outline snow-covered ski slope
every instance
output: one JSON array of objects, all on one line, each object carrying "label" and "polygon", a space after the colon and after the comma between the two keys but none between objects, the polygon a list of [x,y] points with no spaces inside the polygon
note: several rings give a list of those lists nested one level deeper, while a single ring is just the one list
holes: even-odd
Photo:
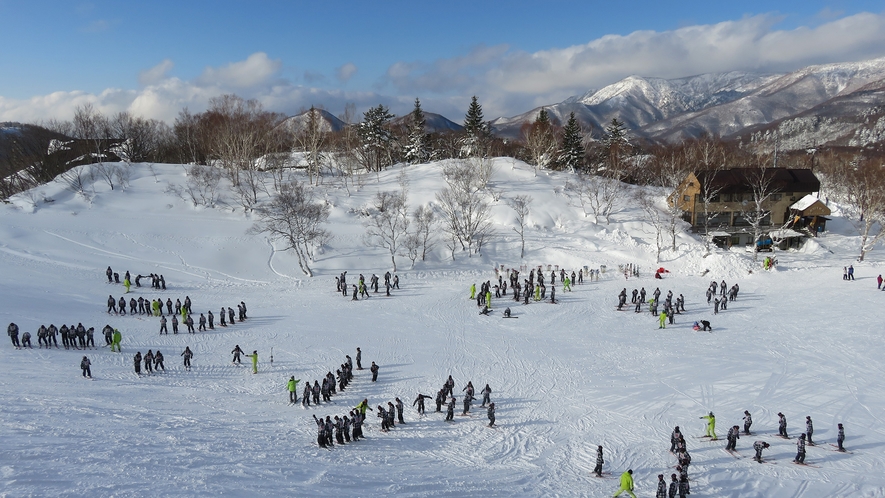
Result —
[{"label": "snow-covered ski slope", "polygon": [[[184,168],[172,165],[134,165],[130,188],[112,190],[97,181],[91,203],[53,183],[39,188],[36,208],[23,196],[0,208],[0,264],[3,326],[13,321],[33,335],[34,350],[15,350],[6,338],[0,350],[1,496],[612,496],[618,480],[593,478],[596,444],[605,446],[605,469],[615,477],[632,467],[638,496],[653,496],[658,473],[672,474],[677,460],[669,452],[669,434],[676,424],[683,429],[691,456],[692,497],[824,497],[885,495],[885,347],[876,310],[885,296],[876,290],[875,276],[883,272],[881,247],[856,267],[857,281],[842,282],[842,269],[856,258],[857,240],[840,217],[831,221],[832,232],[798,252],[776,252],[781,266],[766,273],[749,253],[718,251],[704,259],[701,243],[683,234],[677,252],[664,251],[661,265],[654,264],[653,235],[636,208],[616,213],[610,226],[592,224],[562,192],[565,175],[537,175],[524,163],[499,159],[491,187],[505,192],[493,211],[498,234],[479,257],[458,251],[454,263],[442,243],[412,271],[406,258],[398,258],[401,290],[355,302],[336,293],[334,277],[346,269],[349,282],[389,270],[389,255],[359,242],[363,230],[356,213],[377,191],[398,189],[399,166],[370,178],[350,195],[330,181],[320,191],[333,206],[329,227],[336,237],[314,261],[315,278],[302,278],[293,255],[248,232],[253,220],[238,207],[196,208],[167,191],[168,185],[185,183]],[[123,285],[107,284],[104,271],[108,265],[121,274],[163,273],[168,291],[134,288],[127,297],[190,299],[197,314],[246,301],[249,320],[210,332],[159,336],[158,318],[107,315],[105,301],[123,295]],[[518,266],[608,267],[598,282],[585,282],[569,294],[557,283],[558,305],[494,299],[492,316],[480,316],[468,288],[494,277],[493,265]],[[312,415],[343,415],[365,397],[373,408],[399,397],[407,404],[406,423],[385,434],[371,413],[363,430],[368,439],[329,450],[318,448]],[[368,370],[356,371],[355,381],[331,403],[307,410],[288,404],[285,382],[292,374],[304,384],[336,369],[359,345],[364,365],[380,364],[379,382],[372,384]],[[461,389],[471,380],[478,391],[488,382],[497,406],[497,429],[491,429],[477,401],[470,415],[446,424],[430,399],[427,415],[419,418],[411,405],[418,392],[433,396],[451,373],[461,413]],[[37,349],[37,326],[81,323],[98,331],[107,323],[123,332],[122,355],[103,347],[88,352]],[[640,287],[685,295],[687,312],[662,331],[649,312],[615,311],[618,292]],[[739,460],[723,451],[725,441],[704,442],[701,416],[714,411],[720,436],[750,410],[756,435],[738,440]],[[428,203],[442,186],[440,163],[407,168],[410,205]],[[802,432],[807,414],[814,418],[816,446],[808,448],[807,461],[820,468],[794,466],[795,441],[775,438],[778,411],[786,413],[792,437]],[[519,194],[534,196],[523,263],[506,198]],[[703,294],[712,279],[740,284],[739,299],[715,317]],[[136,377],[131,364],[134,353],[160,349],[166,357],[166,373]],[[231,364],[230,350],[236,345],[260,355],[259,374]],[[775,465],[752,462],[752,442],[768,440]],[[832,450],[838,422],[845,424],[847,455]],[[78,367],[83,353],[91,357],[94,382],[83,381]],[[642,277],[625,281],[617,265],[638,263]],[[187,345],[194,351],[193,370],[185,372],[179,356]],[[713,333],[691,331],[692,322],[710,319]],[[672,271],[663,281],[650,278],[657,265]],[[501,320],[501,310],[509,305],[519,320]]]}]

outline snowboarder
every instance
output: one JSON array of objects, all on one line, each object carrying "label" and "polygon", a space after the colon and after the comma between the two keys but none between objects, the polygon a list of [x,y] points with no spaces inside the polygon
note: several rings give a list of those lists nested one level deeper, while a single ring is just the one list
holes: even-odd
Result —
[{"label": "snowboarder", "polygon": [[188,372],[191,368],[191,361],[193,354],[187,345],[185,349],[181,355],[179,355],[183,357],[183,365]]},{"label": "snowboarder", "polygon": [[753,445],[755,452],[754,460],[762,464],[762,451],[770,447],[769,443],[762,441],[756,441]]},{"label": "snowboarder", "polygon": [[800,436],[797,442],[797,454],[793,462],[805,465],[804,464],[806,453],[805,442],[806,444],[806,436],[803,432]]},{"label": "snowboarder", "polygon": [[250,355],[246,355],[246,356],[251,358],[252,362],[252,373],[257,375],[258,371],[258,355],[257,350],[254,350],[252,354]]},{"label": "snowboarder", "polygon": [[495,425],[495,413],[496,409],[494,403],[490,403],[487,410],[487,416],[490,422],[489,421],[488,427],[494,427]]},{"label": "snowboarder", "polygon": [[232,360],[232,363],[241,364],[241,358],[240,358],[243,353],[243,351],[238,344],[231,352],[234,356]]},{"label": "snowboarder", "polygon": [[595,467],[593,471],[597,477],[602,477],[602,469],[604,464],[603,449],[602,445],[598,445],[596,459],[596,463]]},{"label": "snowboarder", "polygon": [[787,433],[787,422],[785,417],[783,413],[779,412],[778,415],[779,419],[778,426],[778,435],[786,439],[790,439]]},{"label": "snowboarder", "polygon": [[712,440],[717,440],[715,433],[715,417],[712,411],[707,415],[698,418],[707,420],[707,424],[706,428],[705,437],[711,437]]},{"label": "snowboarder", "polygon": [[752,424],[752,418],[750,412],[745,410],[743,419],[744,421],[744,426],[743,430],[745,435],[750,435],[750,428]]},{"label": "snowboarder", "polygon": [[370,370],[372,374],[372,382],[376,382],[379,368],[375,363],[373,360]]},{"label": "snowboarder", "polygon": [[727,440],[726,451],[736,451],[736,442],[739,437],[739,426],[735,425],[729,429],[727,435]]},{"label": "snowboarder", "polygon": [[81,361],[80,367],[82,371],[82,377],[91,379],[91,363],[87,356],[83,356],[83,358]]},{"label": "snowboarder", "polygon": [[620,482],[620,487],[618,491],[612,496],[616,497],[626,491],[632,498],[637,498],[633,492],[634,484],[632,475],[633,473],[632,469],[630,469],[621,475]]}]

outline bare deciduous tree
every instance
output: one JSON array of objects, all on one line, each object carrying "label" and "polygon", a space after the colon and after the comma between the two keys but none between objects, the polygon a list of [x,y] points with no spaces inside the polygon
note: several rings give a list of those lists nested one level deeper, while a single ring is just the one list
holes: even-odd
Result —
[{"label": "bare deciduous tree", "polygon": [[438,222],[434,210],[428,206],[418,206],[413,213],[413,218],[415,230],[413,234],[420,243],[421,252],[420,257],[422,261],[426,260],[427,252],[431,250],[435,244],[435,232]]},{"label": "bare deciduous tree", "polygon": [[517,225],[513,229],[520,237],[521,246],[520,259],[524,259],[525,247],[525,229],[528,216],[530,213],[530,206],[533,200],[532,196],[526,195],[519,195],[510,200],[509,204],[516,214]]},{"label": "bare deciduous tree", "polygon": [[744,204],[742,204],[741,215],[753,230],[754,260],[758,259],[758,253],[756,244],[762,236],[762,228],[770,223],[769,199],[777,190],[773,184],[774,172],[771,168],[754,168],[746,170],[746,180],[752,192],[752,199]]},{"label": "bare deciduous tree", "polygon": [[575,179],[566,183],[565,190],[572,193],[581,207],[585,216],[594,215],[594,223],[598,223],[600,218],[605,218],[606,225],[610,223],[611,215],[622,208],[624,184],[619,180],[602,175],[592,175],[578,174]]},{"label": "bare deciduous tree", "polygon": [[320,181],[322,167],[326,161],[327,139],[327,133],[324,128],[323,118],[319,110],[312,106],[305,114],[305,119],[295,134],[295,143],[297,148],[303,153],[307,169],[309,182],[318,185]]},{"label": "bare deciduous tree", "polygon": [[218,188],[222,175],[221,171],[217,167],[196,164],[189,166],[185,190],[194,206],[202,205],[208,207],[214,207],[218,199]]},{"label": "bare deciduous tree", "polygon": [[292,249],[296,254],[299,266],[304,274],[309,277],[313,276],[309,263],[315,245],[326,243],[331,237],[330,233],[321,227],[328,219],[331,210],[327,203],[315,201],[312,189],[300,182],[294,181],[283,186],[279,193],[275,194],[268,204],[257,209],[258,220],[249,231],[253,233],[266,233],[274,240],[284,240],[287,245],[286,249]]},{"label": "bare deciduous tree", "polygon": [[845,201],[848,217],[861,239],[858,261],[863,261],[866,255],[885,235],[883,228],[885,224],[885,171],[881,159],[856,158],[847,164],[843,164],[835,178],[837,197]]},{"label": "bare deciduous tree", "polygon": [[408,208],[405,194],[398,192],[378,192],[374,198],[372,208],[365,223],[366,230],[363,241],[370,247],[380,247],[389,250],[394,273],[397,269],[395,257],[398,253],[403,239],[407,237],[410,220],[408,214]]},{"label": "bare deciduous tree", "polygon": [[449,186],[436,194],[439,206],[444,215],[444,229],[449,235],[452,241],[457,241],[463,250],[480,252],[483,242],[492,234],[492,225],[490,219],[490,207],[480,194],[482,182],[482,175],[468,163],[456,162],[444,168],[444,177]]},{"label": "bare deciduous tree", "polygon": [[651,225],[653,234],[655,238],[656,259],[656,263],[660,263],[662,250],[664,245],[664,234],[666,227],[666,223],[664,214],[658,207],[656,203],[655,196],[649,192],[647,188],[640,188],[636,190],[635,197],[637,204],[646,215],[646,221]]}]

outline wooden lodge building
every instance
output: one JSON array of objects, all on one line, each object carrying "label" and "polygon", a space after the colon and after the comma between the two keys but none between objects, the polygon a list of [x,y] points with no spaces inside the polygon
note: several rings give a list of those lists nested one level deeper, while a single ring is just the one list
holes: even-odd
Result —
[{"label": "wooden lodge building", "polygon": [[[760,249],[767,249],[774,245],[784,248],[800,246],[806,237],[815,236],[823,231],[830,211],[824,203],[811,194],[820,191],[820,182],[810,169],[765,168],[764,173],[770,180],[770,190],[774,192],[763,205],[768,214],[762,221],[762,238],[758,241],[753,240],[753,230],[743,213],[754,209],[752,180],[763,174],[763,170],[756,168],[736,168],[711,172],[703,171],[689,174],[669,199],[671,203],[675,202],[684,213],[684,219],[691,224],[693,232],[712,236],[714,243],[721,247],[756,245]],[[705,233],[703,190],[705,182],[711,182],[719,191],[710,204],[710,213],[714,214],[708,225],[709,233]]]}]

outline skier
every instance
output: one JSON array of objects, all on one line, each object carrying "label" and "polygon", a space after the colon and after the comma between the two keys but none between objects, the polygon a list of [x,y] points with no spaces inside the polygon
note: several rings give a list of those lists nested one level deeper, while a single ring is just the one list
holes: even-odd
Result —
[{"label": "skier", "polygon": [[701,320],[700,323],[702,325],[701,330],[704,331],[712,331],[712,329],[709,321],[705,320]]},{"label": "skier", "polygon": [[321,388],[317,380],[315,380],[314,384],[312,387],[311,392],[313,400],[315,405],[319,405],[320,402]]},{"label": "skier", "polygon": [[295,404],[297,400],[297,384],[301,380],[295,380],[293,375],[291,376],[287,384],[287,388],[289,393],[289,404]]},{"label": "skier", "polygon": [[490,385],[486,384],[482,391],[479,393],[482,394],[482,402],[481,407],[485,407],[486,405],[490,403],[490,395],[492,391],[489,386]]},{"label": "skier", "polygon": [[684,440],[680,435],[680,444],[677,445],[677,461],[679,466],[687,472],[689,467],[691,463],[691,457],[684,445]]},{"label": "skier", "polygon": [[401,400],[397,397],[395,399],[395,405],[398,421],[398,423],[403,424],[405,423],[403,417],[403,413],[404,405]]},{"label": "skier", "polygon": [[844,428],[842,423],[838,423],[837,443],[838,447],[838,451],[842,452],[846,451],[843,446],[844,441],[845,437],[844,432]]},{"label": "skier", "polygon": [[206,317],[201,312],[199,319],[199,326],[198,330],[201,331],[205,331],[207,330],[206,325]]},{"label": "skier", "polygon": [[82,371],[82,377],[91,379],[91,363],[87,356],[84,356],[81,362],[80,367]]},{"label": "skier", "polygon": [[176,314],[172,314],[171,323],[172,321],[173,334],[178,334],[178,330],[179,322]]},{"label": "skier", "polygon": [[254,350],[252,354],[250,355],[246,355],[246,356],[251,358],[252,362],[252,373],[257,375],[258,371],[258,355],[257,350]]},{"label": "skier", "polygon": [[110,314],[112,310],[117,315],[116,302],[115,298],[111,295],[109,295],[107,303],[108,307],[107,313]]},{"label": "skier", "polygon": [[188,333],[195,333],[194,325],[194,321],[191,315],[187,313],[186,319],[185,317],[184,322],[187,327]]},{"label": "skier", "polygon": [[163,316],[162,316],[160,321],[161,325],[160,330],[160,335],[164,334],[165,332],[168,336],[167,323],[167,319]]},{"label": "skier", "polygon": [[664,475],[659,473],[658,478],[658,483],[655,498],[667,498],[667,484],[664,480]]},{"label": "skier", "polygon": [[668,491],[668,498],[676,498],[679,489],[679,485],[678,480],[676,474],[671,474],[671,480]]},{"label": "skier", "polygon": [[125,298],[121,296],[119,300],[118,307],[119,305],[119,314],[126,315],[126,303]]},{"label": "skier", "polygon": [[665,329],[666,327],[667,311],[663,309],[659,316],[659,329]]},{"label": "skier", "polygon": [[432,399],[432,396],[424,395],[418,392],[418,396],[413,403],[413,406],[417,405],[417,410],[420,416],[421,415],[425,414],[425,406],[424,399]]},{"label": "skier", "polygon": [[113,276],[113,272],[110,266],[109,266],[105,272],[108,279],[108,283],[113,283],[112,276]]},{"label": "skier", "polygon": [[618,300],[617,311],[621,311],[626,301],[626,288],[624,288],[618,295]]},{"label": "skier", "polygon": [[187,345],[185,349],[181,355],[179,355],[183,357],[183,365],[188,372],[191,368],[191,361],[193,354]]},{"label": "skier", "polygon": [[744,421],[744,434],[746,435],[750,435],[750,428],[752,424],[752,418],[750,412],[745,410],[743,419]]},{"label": "skier", "polygon": [[363,369],[361,365],[361,350],[358,346],[356,349],[357,353],[356,354],[356,358],[357,370],[361,370]]},{"label": "skier", "polygon": [[671,447],[669,451],[672,453],[674,453],[676,446],[676,444],[680,437],[682,436],[680,430],[679,426],[676,426],[671,434]]},{"label": "skier", "polygon": [[463,409],[462,416],[466,416],[468,413],[470,409],[472,400],[474,399],[472,395],[468,393],[464,396],[463,403]]},{"label": "skier", "polygon": [[234,313],[233,309],[229,307],[227,309],[228,314],[229,322],[231,325],[235,324]]},{"label": "skier", "polygon": [[714,315],[718,314],[719,311],[720,301],[718,298],[714,300]]},{"label": "skier", "polygon": [[706,416],[698,417],[701,419],[707,419],[707,424],[706,428],[705,437],[711,437],[713,441],[718,439],[715,434],[715,417],[712,411]]},{"label": "skier", "polygon": [[806,435],[808,444],[814,446],[815,444],[812,439],[813,431],[813,425],[811,417],[807,415],[806,420]]},{"label": "skier", "polygon": [[306,407],[310,406],[311,387],[309,382],[307,382],[304,389],[302,393],[302,399],[301,401],[302,407]]},{"label": "skier", "polygon": [[130,291],[131,283],[128,277],[125,277],[123,283],[124,286],[126,290],[125,293],[129,293]]},{"label": "skier", "polygon": [[445,419],[447,421],[453,421],[454,412],[454,408],[456,400],[457,399],[453,396],[449,398],[447,405],[447,413]]},{"label": "skier", "polygon": [[119,329],[114,329],[113,337],[113,341],[111,345],[111,352],[115,351],[115,347],[117,352],[121,352],[121,342],[122,336]]},{"label": "skier", "polygon": [[392,288],[394,288],[398,290],[400,289],[399,284],[399,279],[398,275],[395,274],[393,277],[393,283]]},{"label": "skier", "polygon": [[487,416],[490,422],[487,427],[495,427],[495,413],[496,409],[494,403],[490,403],[488,407],[487,414]]},{"label": "skier", "polygon": [[154,370],[158,372],[161,368],[165,372],[164,359],[162,353],[158,350],[154,355]]},{"label": "skier", "polygon": [[762,463],[762,451],[770,447],[769,443],[762,441],[756,441],[753,446],[756,453],[755,454],[754,458],[757,462]]},{"label": "skier", "polygon": [[153,358],[154,360],[153,354],[150,349],[143,357],[144,363],[144,368],[147,374],[153,373]]},{"label": "skier", "polygon": [[441,412],[441,408],[444,401],[445,395],[445,391],[446,390],[442,389],[438,391],[438,392],[435,399],[436,405],[436,412]]},{"label": "skier", "polygon": [[729,429],[727,435],[727,440],[726,451],[736,451],[736,442],[739,437],[739,426],[735,425]]},{"label": "skier", "polygon": [[603,449],[602,445],[598,445],[596,459],[596,463],[595,467],[593,471],[597,477],[602,477],[602,469],[604,464]]},{"label": "skier", "polygon": [[136,374],[140,376],[141,372],[141,366],[142,356],[140,352],[137,352],[133,359],[134,369]]},{"label": "skier", "polygon": [[373,360],[370,370],[372,374],[372,382],[376,382],[379,368],[375,363]]},{"label": "skier", "polygon": [[620,482],[620,487],[618,491],[612,496],[616,497],[626,491],[632,498],[637,498],[633,492],[634,484],[632,475],[633,473],[632,469],[630,469],[621,475]]},{"label": "skier", "polygon": [[208,325],[209,330],[214,330],[214,316],[210,309],[207,311]]},{"label": "skier", "polygon": [[317,441],[318,445],[322,448],[326,448],[325,429],[325,424],[323,419],[318,419],[314,413],[313,417],[317,425],[318,430],[317,437]]},{"label": "skier", "polygon": [[8,334],[11,339],[12,343],[16,349],[20,349],[21,347],[18,336],[19,332],[19,327],[14,323],[10,323],[8,327]]},{"label": "skier", "polygon": [[803,432],[800,436],[797,442],[797,455],[793,461],[794,463],[805,464],[804,462],[806,454],[805,444],[806,442],[806,436]]},{"label": "skier", "polygon": [[231,352],[234,356],[232,360],[232,363],[241,364],[241,356],[244,352],[243,351],[238,344],[234,348]]},{"label": "skier", "polygon": [[778,415],[779,419],[778,426],[778,435],[786,439],[790,439],[787,433],[787,422],[785,417],[783,413],[779,412]]}]

